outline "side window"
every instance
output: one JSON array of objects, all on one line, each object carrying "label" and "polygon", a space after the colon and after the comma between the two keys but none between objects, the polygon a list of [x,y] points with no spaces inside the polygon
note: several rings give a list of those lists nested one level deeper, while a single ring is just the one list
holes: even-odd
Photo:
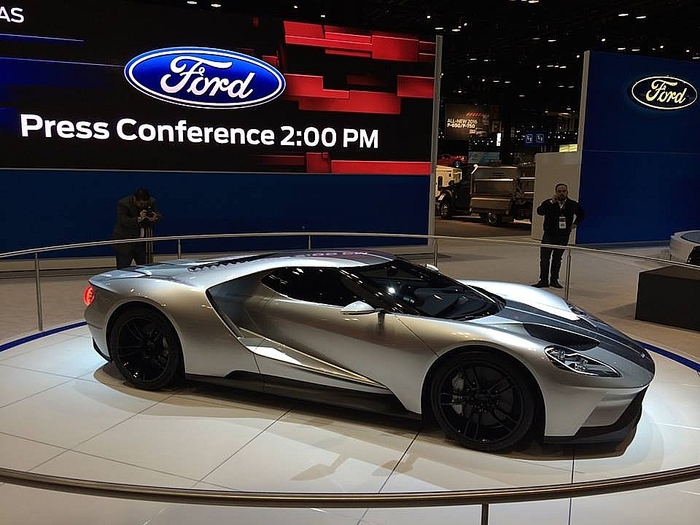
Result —
[{"label": "side window", "polygon": [[344,285],[337,269],[331,268],[290,267],[278,269],[264,277],[260,282],[279,293],[298,300],[343,307],[359,299],[353,292]]}]

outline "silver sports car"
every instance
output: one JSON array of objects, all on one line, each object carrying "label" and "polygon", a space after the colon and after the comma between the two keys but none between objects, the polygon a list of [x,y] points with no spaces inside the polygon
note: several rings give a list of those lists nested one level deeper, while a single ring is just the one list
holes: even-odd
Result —
[{"label": "silver sports car", "polygon": [[434,418],[448,436],[466,447],[489,451],[508,449],[528,436],[563,442],[617,441],[627,436],[640,417],[642,398],[654,374],[654,364],[646,349],[607,324],[551,293],[528,286],[502,282],[456,281],[431,266],[424,267],[386,253],[358,250],[354,251],[309,251],[246,255],[203,261],[181,260],[103,273],[91,278],[85,293],[85,317],[99,354],[115,363],[129,384],[145,389],[161,389],[186,378],[370,410]]}]

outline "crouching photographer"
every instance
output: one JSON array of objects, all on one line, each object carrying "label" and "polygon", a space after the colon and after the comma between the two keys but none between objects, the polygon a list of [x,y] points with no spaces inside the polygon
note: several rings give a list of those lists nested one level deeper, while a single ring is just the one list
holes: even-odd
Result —
[{"label": "crouching photographer", "polygon": [[[153,236],[153,226],[163,218],[157,209],[155,200],[145,188],[139,188],[132,195],[120,199],[117,204],[117,221],[114,228],[112,239],[144,238]],[[117,244],[113,246],[116,254],[116,263],[117,269],[129,267],[133,259],[137,265],[141,265],[153,262],[152,242],[131,243]]]}]

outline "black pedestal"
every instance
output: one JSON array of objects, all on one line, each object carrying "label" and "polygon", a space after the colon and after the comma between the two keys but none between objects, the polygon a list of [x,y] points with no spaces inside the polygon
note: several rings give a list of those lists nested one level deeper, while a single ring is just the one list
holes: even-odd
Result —
[{"label": "black pedestal", "polygon": [[639,273],[639,278],[635,318],[641,320],[700,331],[700,270],[694,270],[687,268],[671,266]]}]

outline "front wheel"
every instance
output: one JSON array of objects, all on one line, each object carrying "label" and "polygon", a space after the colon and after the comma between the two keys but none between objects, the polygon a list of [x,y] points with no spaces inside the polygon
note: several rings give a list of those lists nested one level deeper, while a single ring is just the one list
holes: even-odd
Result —
[{"label": "front wheel", "polygon": [[526,436],[533,422],[535,398],[523,373],[506,357],[481,351],[473,351],[457,355],[443,363],[433,377],[430,387],[430,398],[433,414],[447,436],[455,440],[465,447],[483,451],[498,451],[511,448]]},{"label": "front wheel", "polygon": [[138,388],[149,390],[157,390],[174,384],[182,375],[182,355],[180,342],[175,329],[163,315],[148,307],[135,307],[121,313],[115,322],[109,337],[109,350],[113,360],[127,382]]}]

